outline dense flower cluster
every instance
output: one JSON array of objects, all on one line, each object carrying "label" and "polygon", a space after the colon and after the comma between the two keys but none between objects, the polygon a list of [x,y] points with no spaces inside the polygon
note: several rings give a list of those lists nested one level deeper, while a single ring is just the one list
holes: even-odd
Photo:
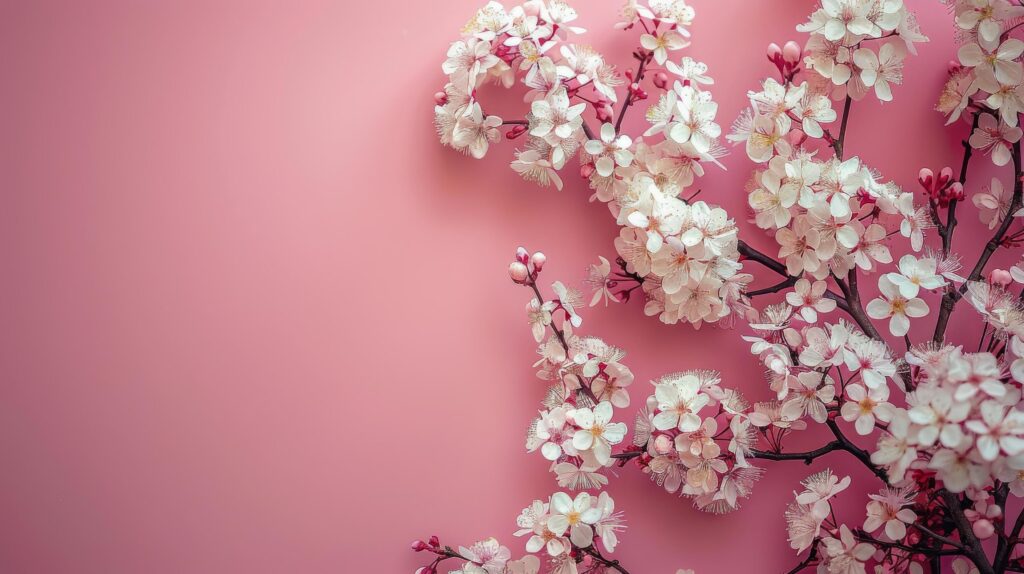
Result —
[{"label": "dense flower cluster", "polygon": [[[996,251],[1024,244],[1024,167],[1019,116],[1024,107],[1024,4],[1015,0],[948,0],[961,44],[936,108],[951,122],[969,123],[961,169],[916,169],[920,189],[904,190],[845,149],[851,107],[866,97],[890,102],[903,80],[904,60],[925,41],[905,0],[824,0],[796,30],[809,34],[806,44],[771,45],[766,55],[777,72],[747,94],[750,104],[725,136],[756,165],[745,191],[751,222],[773,245],[764,252],[741,240],[736,221],[721,208],[695,199],[690,187],[725,154],[706,65],[677,53],[687,46],[695,14],[682,0],[627,1],[618,29],[639,31],[635,70],[620,74],[594,50],[573,43],[575,12],[560,0],[531,0],[508,11],[492,1],[474,17],[442,66],[450,81],[437,98],[436,121],[442,142],[480,158],[500,136],[526,139],[511,167],[527,179],[562,189],[561,169],[575,156],[594,199],[606,203],[620,227],[614,263],[602,257],[587,270],[591,306],[643,296],[645,313],[668,323],[724,323],[742,319],[743,338],[766,373],[765,400],[750,402],[712,371],[688,370],[659,377],[640,406],[629,399],[634,379],[620,350],[595,337],[578,335],[585,296],[557,281],[545,301],[537,282],[546,258],[520,249],[509,269],[511,279],[534,293],[525,310],[541,356],[534,367],[550,387],[527,434],[526,448],[546,459],[561,491],[528,507],[517,521],[529,555],[519,562],[493,539],[459,550],[419,541],[413,547],[437,556],[420,574],[433,574],[444,559],[461,559],[464,573],[628,572],[602,553],[614,551],[623,522],[606,491],[612,469],[631,464],[668,492],[688,497],[701,510],[720,514],[736,510],[765,471],[760,461],[812,461],[836,451],[852,457],[882,484],[856,516],[834,506],[855,479],[825,469],[806,478],[785,513],[788,540],[802,560],[791,573],[815,567],[820,574],[955,572],[985,574],[1024,571],[1024,513],[1013,519],[1008,498],[1024,496],[1024,258],[1003,270],[989,264]],[[477,91],[488,77],[510,88],[521,78],[530,107],[523,120],[502,120],[483,113]],[[991,235],[969,266],[953,247],[958,208],[974,208]],[[946,337],[951,315],[960,303],[982,320],[977,351]],[[968,169],[975,154],[1012,173],[981,188],[968,182]],[[630,136],[622,128],[627,109],[650,97],[645,133]],[[828,441],[811,451],[792,450],[790,436],[814,429]],[[778,283],[755,290],[750,265],[776,274]],[[639,406],[630,442],[622,410]]]},{"label": "dense flower cluster", "polygon": [[[501,125],[515,126],[506,133],[508,139],[526,138],[523,146],[510,166],[527,180],[563,188],[559,171],[578,153],[583,176],[588,178],[596,199],[607,203],[622,229],[615,245],[629,272],[646,279],[642,288],[649,302],[645,311],[667,323],[683,321],[698,325],[727,317],[739,304],[738,293],[751,277],[740,273],[735,224],[721,208],[683,198],[696,179],[704,174],[703,163],[715,163],[725,152],[718,140],[722,130],[716,121],[717,107],[706,87],[713,83],[704,64],[689,57],[676,58],[675,52],[687,46],[694,11],[683,0],[655,1],[646,6],[633,2],[624,9],[620,29],[644,28],[637,54],[638,68],[621,76],[592,48],[575,43],[568,32],[581,33],[582,29],[566,27],[576,14],[564,3],[533,0],[507,11],[494,1],[481,10],[463,30],[463,39],[452,44],[443,68],[450,80],[436,98],[435,121],[442,142],[480,159],[499,138]],[[525,119],[506,121],[483,113],[477,90],[489,77],[509,88],[519,79],[526,88],[530,109]],[[650,126],[641,136],[632,137],[620,131],[624,110],[650,96],[639,84],[650,75],[660,95],[646,113]],[[589,105],[602,125],[593,134],[582,117]],[[621,105],[615,88],[629,81]]]}]

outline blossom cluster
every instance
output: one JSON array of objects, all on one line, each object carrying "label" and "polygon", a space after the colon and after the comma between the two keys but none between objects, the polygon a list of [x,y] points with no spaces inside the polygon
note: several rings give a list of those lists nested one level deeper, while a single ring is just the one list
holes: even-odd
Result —
[{"label": "blossom cluster", "polygon": [[[761,461],[814,461],[833,452],[848,454],[883,485],[865,499],[862,516],[849,516],[833,505],[854,481],[826,469],[805,478],[784,516],[790,545],[803,559],[791,573],[814,567],[821,573],[940,572],[947,565],[959,574],[1024,571],[1023,517],[1008,521],[1008,497],[1024,497],[1024,258],[1005,269],[989,265],[995,252],[1024,245],[1024,171],[1019,113],[1024,110],[1024,41],[1014,36],[1024,20],[1024,4],[1015,0],[949,0],[961,45],[936,108],[954,122],[969,123],[961,169],[914,168],[920,188],[904,189],[845,149],[852,106],[868,97],[891,102],[903,80],[904,59],[926,40],[905,0],[824,0],[796,30],[809,34],[806,44],[770,45],[766,56],[778,73],[759,82],[725,140],[742,147],[755,166],[745,191],[750,221],[772,245],[763,252],[742,239],[736,219],[689,190],[726,154],[706,64],[676,53],[687,46],[695,14],[682,0],[627,1],[617,28],[640,31],[633,70],[620,74],[595,51],[573,43],[575,12],[560,0],[531,0],[508,11],[492,1],[472,19],[443,66],[450,82],[437,97],[436,121],[442,142],[480,158],[498,137],[526,140],[511,166],[526,179],[563,188],[560,172],[574,156],[595,200],[605,203],[619,226],[614,263],[602,257],[587,272],[591,306],[642,296],[644,312],[666,323],[728,324],[739,318],[753,359],[764,366],[767,400],[749,401],[710,370],[688,369],[658,377],[640,406],[629,399],[634,375],[623,363],[624,352],[596,337],[579,335],[584,295],[558,281],[545,301],[537,283],[546,257],[520,249],[508,270],[513,282],[533,290],[525,312],[538,348],[537,376],[550,385],[527,434],[526,449],[546,459],[561,491],[528,507],[517,521],[531,556],[517,563],[494,541],[458,551],[422,542],[440,561],[461,557],[464,572],[499,574],[546,570],[560,573],[628,571],[601,552],[613,552],[623,523],[605,489],[614,468],[632,465],[668,493],[688,497],[700,511],[734,512],[764,472]],[[502,120],[482,113],[477,90],[488,77],[510,88],[521,77],[530,109],[523,120]],[[958,205],[974,208],[991,235],[973,264],[965,266],[953,243]],[[978,350],[946,334],[951,315],[960,303],[980,318]],[[1011,186],[997,176],[982,190],[967,179],[974,153],[1012,171]],[[645,132],[629,136],[623,129],[625,112],[649,98]],[[828,438],[818,449],[793,450],[789,438],[801,432]],[[755,290],[751,266],[772,272],[779,282]],[[631,442],[623,410],[639,406]]]}]

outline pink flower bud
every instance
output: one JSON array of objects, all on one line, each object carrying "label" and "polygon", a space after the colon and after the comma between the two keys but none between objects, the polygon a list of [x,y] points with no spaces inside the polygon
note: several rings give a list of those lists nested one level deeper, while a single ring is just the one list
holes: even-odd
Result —
[{"label": "pink flower bud", "polygon": [[597,117],[600,122],[605,123],[612,121],[613,117],[613,108],[609,104],[605,104],[595,108],[596,113]]},{"label": "pink flower bud", "polygon": [[950,60],[947,64],[947,72],[951,75],[959,73],[962,68],[961,64],[955,60]]},{"label": "pink flower bud", "polygon": [[588,180],[595,171],[595,168],[593,164],[588,163],[581,166],[580,169],[580,173],[581,177]]},{"label": "pink flower bud", "polygon": [[940,170],[939,177],[939,186],[943,186],[947,183],[953,179],[953,172],[952,168],[947,166]]},{"label": "pink flower bud", "polygon": [[654,447],[656,452],[660,454],[666,454],[674,449],[674,445],[672,440],[667,436],[662,434],[657,436],[655,440]]},{"label": "pink flower bud", "polygon": [[428,543],[429,543],[431,547],[438,548],[440,547],[439,539],[436,535],[432,535],[429,539]]},{"label": "pink flower bud", "polygon": [[654,76],[653,81],[654,85],[660,89],[665,89],[668,84],[669,77],[663,72],[657,72]]},{"label": "pink flower bud", "polygon": [[782,56],[785,62],[793,66],[799,63],[802,53],[801,47],[795,41],[788,41],[784,46],[782,50]]},{"label": "pink flower bud", "polygon": [[542,269],[546,261],[546,257],[543,253],[538,251],[534,253],[531,257],[530,261],[533,267],[536,272],[540,272]]},{"label": "pink flower bud", "polygon": [[776,63],[780,61],[782,57],[782,50],[776,43],[772,43],[768,46],[766,54],[768,59],[774,63]]},{"label": "pink flower bud", "polygon": [[530,253],[523,247],[521,246],[516,249],[516,259],[520,262],[524,264],[528,262]]},{"label": "pink flower bud", "polygon": [[525,264],[517,261],[511,263],[509,267],[509,274],[512,280],[516,283],[525,283],[529,277],[529,271]]},{"label": "pink flower bud", "polygon": [[416,552],[420,552],[428,549],[430,545],[421,540],[414,540],[411,545],[411,549]]},{"label": "pink flower bud", "polygon": [[798,128],[793,128],[786,136],[787,139],[794,147],[799,145],[807,138],[802,130]]},{"label": "pink flower bud", "polygon": [[932,190],[932,185],[934,181],[934,173],[928,168],[923,168],[919,171],[918,180],[922,187],[924,187],[926,191],[930,193]]},{"label": "pink flower bud", "polygon": [[434,99],[436,104],[441,106],[445,105],[448,101],[448,95],[443,91],[439,91],[434,94]]},{"label": "pink flower bud", "polygon": [[506,138],[510,140],[515,139],[523,135],[527,131],[528,127],[524,125],[516,125],[506,133]]},{"label": "pink flower bud", "polygon": [[415,574],[436,574],[436,571],[432,568],[428,566],[418,568],[415,572]]},{"label": "pink flower bud", "polygon": [[984,540],[990,538],[996,532],[993,524],[989,519],[980,519],[971,526],[974,533],[979,539]]},{"label": "pink flower bud", "polygon": [[1012,283],[1012,279],[1011,274],[1006,270],[997,268],[992,270],[989,274],[988,280],[990,284],[1004,287]]},{"label": "pink flower bud", "polygon": [[958,201],[962,201],[965,197],[963,186],[960,182],[954,182],[947,188],[946,193],[947,197],[947,201],[953,199]]}]

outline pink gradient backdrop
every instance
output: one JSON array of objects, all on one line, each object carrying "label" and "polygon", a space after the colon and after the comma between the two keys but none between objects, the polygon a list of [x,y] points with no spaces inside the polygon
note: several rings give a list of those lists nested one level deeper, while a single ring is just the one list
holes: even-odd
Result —
[{"label": "pink gradient backdrop", "polygon": [[[528,295],[506,280],[506,260],[520,242],[549,253],[548,277],[578,283],[596,254],[611,255],[615,225],[572,176],[564,193],[537,190],[507,169],[509,145],[476,163],[439,147],[431,130],[432,95],[442,82],[439,66],[448,43],[481,0],[341,2],[7,2],[1,11],[0,206],[0,572],[410,572],[420,563],[406,543],[434,532],[452,544],[497,535],[519,554],[523,541],[510,537],[520,507],[554,489],[543,460],[522,452],[523,432],[543,390],[530,368],[535,352],[521,312]],[[701,573],[781,570],[795,562],[785,547],[781,513],[796,480],[811,470],[798,465],[770,471],[743,512],[722,518],[700,514],[628,471],[610,489],[630,522],[618,556],[640,574],[694,567]],[[953,48],[949,17],[937,2],[913,2],[932,41],[910,62],[894,103],[856,105],[847,147],[902,184],[912,186],[919,166],[957,165],[963,126],[947,130],[931,108]],[[710,64],[723,125],[732,122],[758,78],[770,72],[763,47],[790,39],[812,4],[807,1],[692,1],[698,11],[693,55]],[[733,331],[663,326],[641,314],[637,303],[586,312],[584,329],[627,349],[642,394],[650,377],[679,368],[715,368],[754,397],[766,397],[757,365]],[[581,2],[590,42],[622,64],[635,37],[610,30],[620,2]],[[705,198],[743,214],[742,184],[751,167],[740,150],[702,184]],[[958,241],[977,233],[976,212],[968,207]]]}]

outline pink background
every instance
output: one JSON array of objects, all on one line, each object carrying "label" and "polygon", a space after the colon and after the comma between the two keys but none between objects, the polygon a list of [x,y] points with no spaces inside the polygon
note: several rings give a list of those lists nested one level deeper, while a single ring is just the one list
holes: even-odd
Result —
[{"label": "pink background", "polygon": [[[524,541],[510,537],[520,508],[555,489],[544,460],[523,452],[523,432],[544,388],[533,376],[534,347],[522,316],[527,294],[507,281],[504,267],[520,242],[549,253],[548,277],[578,284],[596,254],[612,255],[613,222],[571,175],[564,193],[534,189],[506,169],[512,146],[497,148],[486,161],[473,162],[437,145],[430,123],[444,50],[480,0],[340,2],[39,2],[7,3],[0,12],[0,130],[0,264],[0,572],[410,572],[423,562],[406,548],[411,539],[435,534],[456,545],[495,534],[519,554]],[[723,518],[699,514],[628,469],[609,488],[630,523],[617,556],[636,573],[784,570],[796,562],[784,543],[782,511],[805,466],[773,466],[743,511]],[[847,147],[903,185],[912,186],[920,166],[958,165],[962,126],[948,130],[932,108],[953,48],[948,13],[936,2],[913,2],[932,41],[910,63],[894,104],[857,104]],[[799,36],[792,29],[812,8],[808,1],[692,1],[698,12],[692,55],[710,64],[722,124],[728,126],[768,67],[764,46]],[[586,311],[584,329],[628,350],[639,403],[652,376],[684,368],[715,368],[756,399],[768,397],[757,366],[734,331],[661,326],[633,304]],[[620,2],[582,2],[589,41],[622,65],[636,36],[610,30]],[[741,216],[749,163],[740,149],[703,183],[704,197]],[[977,231],[975,209],[967,208],[957,245]],[[853,522],[862,519],[862,501],[850,496]],[[980,238],[965,252],[975,258]]]}]

